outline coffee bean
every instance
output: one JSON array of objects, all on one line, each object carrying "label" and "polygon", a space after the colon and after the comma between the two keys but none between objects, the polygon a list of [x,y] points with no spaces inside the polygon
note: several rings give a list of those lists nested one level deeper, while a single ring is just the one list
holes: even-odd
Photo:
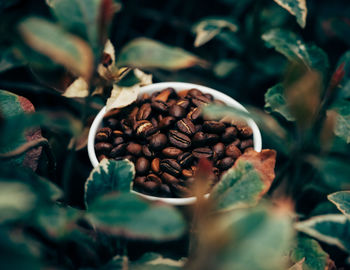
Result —
[{"label": "coffee bean", "polygon": [[150,140],[149,144],[151,149],[155,151],[157,151],[162,150],[165,146],[167,142],[167,136],[165,134],[161,133],[158,134],[154,135],[153,135]]},{"label": "coffee bean", "polygon": [[194,126],[196,127],[195,128],[196,132],[198,132],[202,130],[202,125],[198,124]]},{"label": "coffee bean", "polygon": [[108,156],[101,154],[103,155],[99,155],[98,158],[98,160],[99,162],[104,159],[109,157],[106,157]]},{"label": "coffee bean", "polygon": [[169,114],[174,117],[176,118],[180,118],[184,117],[186,112],[184,108],[178,105],[175,104],[173,105],[169,108]]},{"label": "coffee bean", "polygon": [[136,159],[134,156],[130,155],[127,155],[122,158],[125,159],[126,159],[134,163],[135,163]]},{"label": "coffee bean", "polygon": [[194,134],[196,130],[194,125],[188,118],[184,118],[176,122],[176,125],[179,130],[185,134],[190,136]]},{"label": "coffee bean", "polygon": [[158,191],[160,187],[161,183],[160,185],[158,182],[151,181],[148,181],[144,182],[144,183],[142,187],[143,191],[144,191],[149,194],[151,195],[155,195]]},{"label": "coffee bean", "polygon": [[130,154],[136,156],[140,156],[142,151],[142,147],[141,145],[136,143],[131,142],[127,144],[126,151]]},{"label": "coffee bean", "polygon": [[148,158],[152,158],[154,156],[154,152],[151,150],[150,149],[148,145],[143,145],[142,147],[142,151],[143,155],[147,157]]},{"label": "coffee bean", "polygon": [[156,118],[152,117],[150,121],[152,123],[153,127],[157,128],[158,126],[158,120],[157,122]]},{"label": "coffee bean", "polygon": [[239,132],[239,136],[244,139],[250,138],[253,134],[253,130],[248,126],[242,126],[244,127],[239,127],[238,130]]},{"label": "coffee bean", "polygon": [[159,128],[161,129],[165,129],[172,125],[176,120],[175,118],[171,116],[168,116],[159,121]]},{"label": "coffee bean", "polygon": [[196,148],[192,151],[192,155],[195,157],[200,159],[201,158],[211,158],[213,155],[213,150],[211,148],[207,147],[199,147],[201,148]]},{"label": "coffee bean", "polygon": [[145,158],[143,157],[141,157],[137,159],[135,166],[136,173],[139,175],[145,175],[148,171],[150,166],[150,162]]},{"label": "coffee bean", "polygon": [[164,184],[162,184],[159,189],[159,196],[162,197],[172,197],[172,193],[168,185]]},{"label": "coffee bean", "polygon": [[253,140],[251,139],[247,139],[249,140],[242,140],[239,147],[240,147],[241,150],[243,150],[249,147],[253,147]]},{"label": "coffee bean", "polygon": [[218,168],[221,170],[226,170],[230,168],[234,163],[234,162],[233,158],[229,157],[225,157],[227,158],[224,158],[218,162]]},{"label": "coffee bean", "polygon": [[154,174],[150,174],[146,176],[148,182],[149,181],[155,182],[159,185],[163,184],[162,183],[161,179],[156,175]]},{"label": "coffee bean", "polygon": [[150,95],[147,93],[143,93],[137,100],[136,102],[140,105],[142,104],[150,101]]},{"label": "coffee bean", "polygon": [[141,137],[147,137],[153,134],[157,131],[157,128],[153,127],[152,123],[146,120],[140,120],[142,121],[137,121],[134,126],[134,131],[135,129],[136,135],[137,135]]},{"label": "coffee bean", "polygon": [[170,130],[169,133],[169,139],[170,143],[179,148],[185,149],[191,146],[191,139],[186,135],[178,131],[174,130]]},{"label": "coffee bean", "polygon": [[137,116],[139,109],[138,107],[134,107],[130,114],[129,115],[129,119],[133,120],[131,121],[136,121]]},{"label": "coffee bean", "polygon": [[[196,107],[200,107],[206,105],[211,101],[209,100],[208,99],[204,97],[205,98],[200,97],[202,98],[192,98],[191,101]],[[203,101],[203,99],[207,100],[208,101]]]},{"label": "coffee bean", "polygon": [[155,100],[151,103],[151,107],[156,110],[160,112],[166,112],[168,110],[168,106],[167,106],[166,102],[164,102],[159,100]]},{"label": "coffee bean", "polygon": [[138,176],[140,177],[136,177],[133,182],[134,182],[134,187],[138,187],[142,188],[144,184],[146,181],[146,177],[144,176]]},{"label": "coffee bean", "polygon": [[211,101],[215,100],[214,99],[214,98],[211,94],[207,93],[203,95]]},{"label": "coffee bean", "polygon": [[164,183],[168,184],[169,185],[177,184],[179,182],[178,178],[166,172],[164,172],[161,176],[162,179]]},{"label": "coffee bean", "polygon": [[113,146],[116,146],[122,143],[124,143],[124,141],[125,141],[123,137],[117,137],[113,139]]},{"label": "coffee bean", "polygon": [[119,125],[119,121],[117,119],[113,118],[108,118],[110,119],[105,120],[106,126],[107,126],[112,129],[114,129],[118,128]]},{"label": "coffee bean", "polygon": [[225,129],[225,124],[221,122],[215,121],[205,121],[203,124],[203,130],[210,133],[214,133],[218,134],[222,133]]},{"label": "coffee bean", "polygon": [[176,100],[172,99],[168,100],[167,104],[169,108],[173,105],[176,104]]},{"label": "coffee bean", "polygon": [[169,87],[170,88],[167,88],[163,90],[157,95],[156,94],[155,100],[166,102],[167,102],[167,101],[170,96],[174,97],[178,96],[177,95],[174,89]]},{"label": "coffee bean", "polygon": [[136,120],[144,120],[148,119],[152,111],[150,103],[144,103],[140,108],[138,111],[137,115],[136,116]]},{"label": "coffee bean", "polygon": [[194,122],[198,122],[201,118],[201,110],[199,108],[195,108],[193,109],[187,114],[187,118],[188,118],[192,121]]},{"label": "coffee bean", "polygon": [[160,159],[158,158],[154,158],[151,163],[151,168],[153,172],[158,174],[160,171]]},{"label": "coffee bean", "polygon": [[191,153],[187,152],[184,153],[178,156],[177,160],[180,165],[185,168],[186,167],[187,167],[192,163],[193,159],[193,155]]},{"label": "coffee bean", "polygon": [[182,99],[176,102],[177,105],[183,107],[181,108],[187,109],[190,103],[189,100],[185,99]]},{"label": "coffee bean", "polygon": [[234,127],[230,126],[232,127],[227,127],[224,132],[222,136],[222,141],[225,143],[227,143],[231,142],[237,137],[238,131],[236,127]]},{"label": "coffee bean", "polygon": [[100,132],[98,132],[95,137],[95,141],[98,142],[103,142],[108,141],[109,137],[106,133]]},{"label": "coffee bean", "polygon": [[192,196],[192,193],[190,189],[181,185],[177,184],[173,185],[171,185],[170,188],[172,192],[176,195],[180,197],[188,197]]},{"label": "coffee bean", "polygon": [[208,145],[212,145],[217,143],[219,140],[219,135],[215,134],[207,134],[205,135],[206,137],[206,142]]},{"label": "coffee bean", "polygon": [[196,145],[202,145],[206,144],[207,137],[205,133],[201,131],[199,132],[197,132],[193,137],[193,143]]},{"label": "coffee bean", "polygon": [[217,157],[217,159],[221,159],[224,156],[225,152],[225,145],[222,143],[220,142],[218,143],[213,146],[213,150]]},{"label": "coffee bean", "polygon": [[108,127],[103,127],[105,128],[100,128],[98,131],[98,133],[104,133],[109,137],[110,137],[112,133],[112,129]]},{"label": "coffee bean", "polygon": [[123,118],[120,122],[121,128],[124,134],[128,136],[131,136],[133,132],[131,126],[131,125],[128,120],[124,119]]},{"label": "coffee bean", "polygon": [[226,156],[232,157],[233,159],[237,159],[241,154],[242,156],[242,153],[238,147],[233,144],[230,144],[226,147],[225,152]]},{"label": "coffee bean", "polygon": [[179,175],[181,171],[181,166],[177,163],[175,159],[163,159],[160,163],[160,169],[163,171],[175,176]]},{"label": "coffee bean", "polygon": [[123,132],[119,130],[113,130],[112,135],[114,138],[117,137],[122,137],[123,136]]},{"label": "coffee bean", "polygon": [[190,89],[187,93],[187,97],[191,97],[189,98],[193,97],[202,96],[203,94],[200,90],[193,88],[194,89]]},{"label": "coffee bean", "polygon": [[113,158],[114,158],[124,155],[126,147],[126,144],[122,143],[123,144],[120,144],[113,148],[110,152],[109,156]]},{"label": "coffee bean", "polygon": [[190,169],[183,169],[182,171],[182,175],[187,178],[193,177],[194,174],[192,170]]},{"label": "coffee bean", "polygon": [[112,144],[105,142],[100,142],[95,145],[95,149],[97,152],[102,153],[108,155],[113,147]]},{"label": "coffee bean", "polygon": [[175,147],[167,147],[162,150],[162,154],[166,157],[171,158],[176,158],[184,152],[180,149]]}]

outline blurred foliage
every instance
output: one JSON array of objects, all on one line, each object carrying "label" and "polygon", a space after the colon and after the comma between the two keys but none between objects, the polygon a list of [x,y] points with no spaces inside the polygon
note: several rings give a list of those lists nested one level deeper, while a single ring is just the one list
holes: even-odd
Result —
[{"label": "blurred foliage", "polygon": [[[33,1],[0,1],[0,89],[0,164],[0,268],[5,269],[335,269],[349,269],[349,207],[350,117],[349,4],[343,1],[289,0],[260,0],[180,1],[50,0]],[[188,81],[214,87],[251,106],[248,113],[223,106],[208,106],[204,111],[208,116],[252,117],[262,131],[264,147],[277,150],[265,150],[260,153],[249,152],[240,158],[214,189],[208,200],[203,198],[205,185],[211,172],[202,163],[197,177],[203,186],[196,189],[197,203],[185,209],[145,201],[130,192],[130,184],[134,174],[133,164],[126,161],[103,161],[93,171],[87,158],[86,145],[88,130],[93,118],[106,102],[112,107],[129,105],[136,96],[141,86],[152,82],[152,75],[154,81]],[[28,154],[38,152],[37,159]],[[33,130],[40,132],[33,137]]]}]

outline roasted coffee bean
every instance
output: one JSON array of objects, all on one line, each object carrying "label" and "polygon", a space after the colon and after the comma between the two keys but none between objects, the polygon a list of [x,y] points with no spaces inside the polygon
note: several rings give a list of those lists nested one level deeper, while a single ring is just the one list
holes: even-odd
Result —
[{"label": "roasted coffee bean", "polygon": [[150,100],[150,95],[148,93],[145,93],[141,94],[141,96],[137,99],[137,103],[140,105],[142,105],[142,104],[150,101],[151,99]]},{"label": "roasted coffee bean", "polygon": [[213,150],[217,157],[217,159],[221,159],[224,156],[225,152],[225,145],[222,143],[220,142],[218,143],[213,146]]},{"label": "roasted coffee bean", "polygon": [[119,130],[113,130],[112,135],[114,138],[117,137],[122,137],[123,136],[123,132]]},{"label": "roasted coffee bean", "polygon": [[126,144],[122,143],[123,144],[120,144],[113,148],[110,152],[109,156],[113,158],[117,158],[116,157],[124,155],[126,147]]},{"label": "roasted coffee bean", "polygon": [[[211,101],[209,99],[207,102],[202,100],[204,99],[202,98],[192,98],[191,101],[196,107],[200,107],[206,105]],[[205,100],[207,100],[206,97]]]},{"label": "roasted coffee bean", "polygon": [[190,169],[183,169],[182,171],[182,175],[187,178],[193,177],[194,174],[192,170]]},{"label": "roasted coffee bean", "polygon": [[111,128],[112,129],[116,129],[119,125],[119,121],[117,119],[113,118],[107,118],[109,119],[105,120],[107,126]]},{"label": "roasted coffee bean", "polygon": [[159,189],[159,196],[162,197],[172,197],[172,193],[169,186],[165,184],[162,184]]},{"label": "roasted coffee bean", "polygon": [[133,182],[134,182],[134,187],[141,187],[141,189],[146,181],[146,177],[144,176],[139,176],[135,178]]},{"label": "roasted coffee bean", "polygon": [[211,101],[215,100],[214,99],[214,98],[211,94],[207,93],[203,95]]},{"label": "roasted coffee bean", "polygon": [[104,159],[109,157],[106,157],[108,156],[101,154],[103,155],[99,155],[98,158],[98,160],[99,162]]},{"label": "roasted coffee bean", "polygon": [[112,129],[108,127],[104,127],[100,129],[99,128],[98,133],[104,133],[109,137],[110,137],[112,133]]},{"label": "roasted coffee bean", "polygon": [[145,103],[139,108],[138,112],[136,116],[136,120],[144,120],[148,119],[151,114],[152,110],[150,103]]},{"label": "roasted coffee bean", "polygon": [[126,151],[130,154],[136,156],[140,156],[142,152],[142,147],[141,145],[136,143],[131,142],[127,144]]},{"label": "roasted coffee bean", "polygon": [[121,110],[120,108],[117,108],[113,109],[107,112],[104,116],[104,120],[108,120],[107,119],[112,117],[117,118],[118,118],[119,114],[120,114]]},{"label": "roasted coffee bean", "polygon": [[201,96],[204,94],[199,90],[194,88],[189,90],[188,89],[187,96],[188,97],[196,97]]},{"label": "roasted coffee bean", "polygon": [[169,185],[177,184],[179,181],[180,180],[176,177],[166,172],[164,172],[161,176],[162,179],[164,183],[168,184]]},{"label": "roasted coffee bean", "polygon": [[190,136],[194,134],[196,130],[194,125],[188,118],[184,118],[176,122],[176,125],[179,130],[185,134]]},{"label": "roasted coffee bean", "polygon": [[194,126],[196,127],[195,128],[196,132],[198,132],[202,130],[202,125],[198,124]]},{"label": "roasted coffee bean", "polygon": [[241,154],[242,156],[242,153],[239,148],[235,145],[234,144],[230,144],[226,147],[225,151],[225,155],[234,158],[232,159],[237,159]]},{"label": "roasted coffee bean", "polygon": [[124,138],[122,137],[117,137],[113,139],[113,146],[116,146],[120,144],[125,142]]},{"label": "roasted coffee bean", "polygon": [[159,182],[150,181],[146,181],[146,183],[145,181],[142,187],[142,190],[151,195],[154,195],[159,191],[161,184],[157,183]]},{"label": "roasted coffee bean", "polygon": [[207,134],[205,135],[206,139],[206,143],[209,145],[212,145],[217,143],[219,140],[219,135],[215,134]]},{"label": "roasted coffee bean", "polygon": [[147,137],[157,132],[157,128],[154,127],[151,122],[150,122],[146,120],[140,120],[142,121],[137,121],[134,126],[135,134],[141,137]]},{"label": "roasted coffee bean", "polygon": [[192,196],[192,193],[190,189],[179,184],[174,184],[176,185],[171,185],[170,188],[172,192],[176,195],[180,197],[188,197]]},{"label": "roasted coffee bean", "polygon": [[185,149],[191,146],[191,139],[186,135],[178,131],[174,130],[170,130],[169,133],[169,139],[170,143],[179,148]]},{"label": "roasted coffee bean", "polygon": [[192,155],[195,157],[200,159],[201,158],[211,158],[213,155],[213,150],[211,148],[207,147],[199,147],[201,148],[196,148],[192,151]]},{"label": "roasted coffee bean", "polygon": [[176,102],[177,105],[183,107],[181,108],[187,109],[190,103],[189,100],[185,99],[182,99]]},{"label": "roasted coffee bean", "polygon": [[194,135],[192,139],[193,139],[193,143],[196,145],[205,145],[206,143],[207,137],[205,133],[201,131],[199,132],[198,132]]},{"label": "roasted coffee bean", "polygon": [[193,155],[191,153],[187,152],[184,153],[178,156],[177,160],[180,165],[185,168],[186,167],[187,167],[192,163],[193,159]]},{"label": "roasted coffee bean", "polygon": [[127,121],[129,120],[124,119],[123,118],[120,122],[121,127],[124,134],[128,136],[131,136],[133,132],[129,122]]},{"label": "roasted coffee bean", "polygon": [[95,137],[95,141],[98,142],[103,142],[108,141],[109,137],[106,133],[102,132],[98,132]]},{"label": "roasted coffee bean", "polygon": [[176,104],[176,100],[172,99],[170,99],[170,101],[169,99],[167,103],[168,107],[170,107],[173,105]]},{"label": "roasted coffee bean", "polygon": [[166,112],[168,109],[168,105],[164,102],[159,100],[155,100],[151,103],[151,107],[156,110],[160,112]]},{"label": "roasted coffee bean", "polygon": [[134,107],[130,114],[129,115],[129,119],[133,120],[131,121],[136,121],[137,116],[139,109],[138,107]]},{"label": "roasted coffee bean", "polygon": [[194,122],[198,122],[201,118],[201,110],[199,108],[195,108],[193,109],[187,114],[187,118],[188,118],[192,121]]},{"label": "roasted coffee bean", "polygon": [[100,142],[95,145],[95,150],[100,153],[106,154],[108,155],[113,147],[112,144],[105,142]]},{"label": "roasted coffee bean", "polygon": [[159,125],[158,125],[160,129],[165,129],[172,125],[176,120],[175,118],[171,116],[168,116],[159,121]]},{"label": "roasted coffee bean", "polygon": [[151,163],[151,168],[153,172],[158,174],[160,171],[160,159],[158,158],[154,158]]},{"label": "roasted coffee bean", "polygon": [[181,166],[177,163],[175,159],[164,159],[160,161],[160,169],[163,171],[175,176],[179,175],[181,172]]},{"label": "roasted coffee bean", "polygon": [[154,174],[150,174],[146,176],[148,182],[149,181],[155,182],[159,185],[163,184],[162,183],[161,179],[156,175]]},{"label": "roasted coffee bean", "polygon": [[147,157],[148,158],[152,158],[154,156],[154,152],[150,149],[148,145],[143,145],[142,147],[142,151],[143,155]]},{"label": "roasted coffee bean", "polygon": [[231,144],[234,144],[236,146],[240,146],[241,142],[239,139],[235,139]]},{"label": "roasted coffee bean", "polygon": [[162,150],[162,154],[166,157],[171,158],[176,158],[184,152],[180,149],[175,147],[167,147]]},{"label": "roasted coffee bean", "polygon": [[139,175],[145,175],[148,171],[150,167],[150,163],[145,157],[142,157],[138,158],[135,165],[136,173]]},{"label": "roasted coffee bean", "polygon": [[133,156],[131,155],[127,155],[122,158],[125,159],[126,159],[132,162],[135,162],[136,160],[137,159]]},{"label": "roasted coffee bean", "polygon": [[158,126],[158,122],[153,116],[150,120],[151,124],[152,122],[153,127],[157,128]]},{"label": "roasted coffee bean", "polygon": [[169,108],[169,114],[174,117],[176,118],[180,118],[184,117],[186,112],[184,108],[178,105],[175,104],[173,105]]},{"label": "roasted coffee bean", "polygon": [[222,141],[225,143],[229,143],[233,141],[237,136],[238,132],[236,127],[230,126],[232,127],[227,127],[222,135]]},{"label": "roasted coffee bean", "polygon": [[203,124],[203,130],[210,133],[214,133],[218,134],[222,133],[225,129],[225,124],[221,122],[217,121],[205,121]]},{"label": "roasted coffee bean", "polygon": [[153,135],[150,140],[149,145],[151,149],[155,151],[159,151],[163,149],[167,143],[167,136],[165,134],[161,133],[155,135]]},{"label": "roasted coffee bean", "polygon": [[154,100],[160,101],[167,102],[168,98],[172,95],[174,98],[174,93],[176,97],[176,93],[174,89],[172,88],[167,88],[163,90],[160,93],[155,96]]},{"label": "roasted coffee bean", "polygon": [[226,170],[230,168],[234,163],[234,159],[230,157],[226,157],[224,158],[218,162],[218,168],[221,170]]},{"label": "roasted coffee bean", "polygon": [[253,140],[251,139],[247,139],[249,140],[243,140],[240,142],[240,146],[239,146],[241,150],[244,150],[249,147],[253,147]]},{"label": "roasted coffee bean", "polygon": [[240,127],[238,128],[239,134],[239,136],[244,139],[250,138],[253,134],[253,133],[252,129],[248,126],[242,126],[244,127]]}]

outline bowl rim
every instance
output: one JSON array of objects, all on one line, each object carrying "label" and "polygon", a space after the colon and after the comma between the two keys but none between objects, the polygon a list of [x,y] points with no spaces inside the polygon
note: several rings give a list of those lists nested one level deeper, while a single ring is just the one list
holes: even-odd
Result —
[{"label": "bowl rim", "polygon": [[[160,83],[156,83],[145,86],[140,88],[140,94],[145,93],[151,93],[162,90],[168,87],[171,87],[178,91],[194,88],[196,88],[205,93],[208,93],[213,95],[215,99],[222,100],[229,106],[248,112],[248,110],[241,104],[231,97],[217,90],[204,86],[196,84],[191,83],[179,82],[164,82]],[[100,127],[104,116],[106,112],[106,106],[104,106],[96,116],[90,128],[88,138],[88,155],[91,163],[94,168],[98,166],[99,163],[97,159],[94,147],[95,136],[99,127]],[[173,205],[186,205],[194,203],[196,201],[196,197],[178,198],[166,198],[147,195],[141,193],[133,190],[130,191],[146,199],[153,201],[161,201]],[[252,118],[246,118],[247,124],[253,129],[253,133],[254,151],[260,152],[262,148],[262,140],[260,131],[257,125]],[[209,193],[205,196],[208,197]]]}]

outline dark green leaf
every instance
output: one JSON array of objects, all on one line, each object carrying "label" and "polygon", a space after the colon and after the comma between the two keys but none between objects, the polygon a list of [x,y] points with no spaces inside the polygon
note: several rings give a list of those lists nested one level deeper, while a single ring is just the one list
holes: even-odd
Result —
[{"label": "dark green leaf", "polygon": [[326,243],[330,245],[334,245],[350,253],[350,235],[349,233],[350,223],[349,219],[345,216],[341,214],[331,214],[329,215],[316,216],[304,221],[299,222],[295,224],[296,229],[318,240]]},{"label": "dark green leaf", "polygon": [[320,245],[317,241],[312,239],[305,236],[300,236],[300,234],[297,238],[297,242],[295,247],[292,251],[291,256],[292,261],[296,263],[304,258],[305,258],[302,269],[305,270],[323,269],[327,269],[329,259],[329,255],[322,249]]},{"label": "dark green leaf", "polygon": [[111,159],[103,159],[96,168],[93,169],[85,184],[85,202],[87,207],[98,197],[110,192],[116,191],[125,192],[129,192],[130,190],[131,183],[134,178],[135,174],[135,169],[133,163],[125,159],[125,160],[116,161]]},{"label": "dark green leaf", "polygon": [[214,66],[213,70],[216,76],[222,78],[228,77],[233,71],[237,69],[240,65],[239,61],[235,60],[231,60],[225,59],[220,61]]},{"label": "dark green leaf", "polygon": [[183,269],[183,266],[185,262],[183,259],[177,261],[172,259],[166,258],[165,259],[162,255],[155,253],[146,253],[140,258],[129,266],[129,269],[134,270],[154,270],[152,269],[159,270],[178,270]]},{"label": "dark green leaf", "polygon": [[86,42],[66,32],[58,26],[46,20],[33,17],[27,19],[20,23],[19,28],[21,34],[28,46],[44,55],[48,56],[49,58],[74,72],[87,78],[91,75],[93,64],[93,55],[90,48]]},{"label": "dark green leaf", "polygon": [[269,150],[261,150],[263,151],[258,153],[253,151],[245,154],[238,158],[233,167],[226,172],[222,177],[220,182],[216,184],[209,197],[216,202],[216,210],[227,210],[255,206],[260,199],[268,190],[275,176],[274,171],[276,152]]},{"label": "dark green leaf", "polygon": [[193,29],[196,35],[196,40],[195,38],[194,46],[197,47],[201,46],[213,39],[216,36],[223,31],[227,30],[229,31],[236,32],[238,28],[236,24],[231,18],[219,17],[209,17],[201,19],[198,23],[196,23]]},{"label": "dark green leaf", "polygon": [[329,195],[328,196],[327,198],[333,203],[334,203],[341,212],[348,217],[350,217],[350,191],[339,191],[341,192],[336,192]]},{"label": "dark green leaf", "polygon": [[273,29],[262,35],[262,38],[266,43],[268,47],[273,47],[277,51],[281,53],[291,61],[295,61],[300,63],[306,66],[319,71],[325,76],[327,72],[329,65],[328,57],[324,51],[316,46],[312,45],[305,44],[301,38],[292,32],[280,29]]},{"label": "dark green leaf", "polygon": [[119,193],[121,194],[112,193],[99,198],[92,203],[88,210],[87,215],[88,220],[98,228],[111,234],[115,235],[124,236],[132,239],[136,238],[156,240],[167,240],[176,238],[180,236],[184,233],[185,225],[182,215],[174,208],[168,205],[154,204],[150,204],[139,197],[131,193]]},{"label": "dark green leaf", "polygon": [[306,24],[307,9],[306,4],[306,0],[274,0],[276,3],[285,9],[291,14],[295,16],[297,21],[300,26],[304,28]]},{"label": "dark green leaf", "polygon": [[[25,63],[15,55],[14,49],[12,48],[13,49],[2,50],[0,53],[0,73],[3,72],[4,72],[13,68],[16,68],[24,65]],[[1,7],[0,9],[1,11]]]},{"label": "dark green leaf", "polygon": [[291,113],[289,108],[288,107],[284,93],[284,88],[282,84],[278,84],[274,86],[268,89],[268,90],[265,94],[265,110],[270,113],[273,112],[279,113],[281,115],[286,119],[289,121],[295,121],[294,117]]},{"label": "dark green leaf", "polygon": [[143,38],[139,38],[133,40],[123,47],[117,59],[117,66],[126,66],[144,68],[160,68],[164,69],[173,70],[188,68],[197,65],[206,66],[206,62],[200,59],[196,56],[180,48],[172,47],[150,39]]}]

